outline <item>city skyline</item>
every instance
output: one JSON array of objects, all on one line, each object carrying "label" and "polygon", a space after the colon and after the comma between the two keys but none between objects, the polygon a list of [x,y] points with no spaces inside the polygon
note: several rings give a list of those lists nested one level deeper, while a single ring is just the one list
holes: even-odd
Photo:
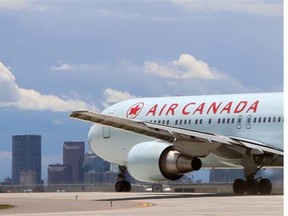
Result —
[{"label": "city skyline", "polygon": [[[80,148],[83,149],[80,151],[86,155],[94,155],[98,157],[95,153],[88,148],[88,152],[85,146],[87,142],[81,141],[63,141],[61,148],[62,149],[61,156],[58,161],[50,164],[43,164],[42,153],[41,151],[40,161],[41,168],[40,169],[41,174],[38,173],[38,180],[41,175],[41,183],[45,185],[49,183],[49,175],[48,173],[50,168],[56,167],[61,168],[65,173],[70,172],[72,173],[67,175],[70,176],[68,180],[65,176],[69,184],[75,184],[75,176],[72,175],[73,171],[67,171],[65,166],[69,165],[72,158],[68,156],[64,156],[67,149],[72,149],[72,156],[74,154],[73,149],[76,150]],[[12,142],[11,146],[13,146],[13,140],[17,138],[22,142],[17,141],[21,145],[27,143],[27,141],[31,140],[33,141],[33,138],[30,139],[29,137],[35,137],[39,139],[40,136],[41,145],[42,147],[42,136],[40,135],[24,134],[26,135],[12,135]],[[196,180],[201,181],[207,182],[209,178],[209,170],[201,170],[198,172],[193,174]],[[2,180],[0,177],[0,182],[4,182],[4,179],[8,178],[12,178],[13,184],[19,184],[14,182],[13,177],[13,162],[11,167],[11,171],[10,175],[5,176]],[[26,148],[25,152],[28,156],[33,154],[35,150],[31,150],[33,151],[29,152],[26,151],[29,150],[29,146],[33,145],[33,142]],[[108,171],[105,168],[105,163],[103,163],[103,171]],[[99,163],[94,165],[98,167],[97,169],[99,170]],[[23,163],[21,167],[26,167],[27,166]],[[103,161],[110,164],[109,162],[105,161],[101,158]],[[33,161],[34,156],[30,158]],[[23,148],[20,147],[23,153]],[[13,161],[13,156],[10,161]],[[112,170],[117,173],[117,170]],[[83,181],[84,179],[84,173],[83,175]],[[84,165],[83,167],[82,166],[84,172]],[[71,145],[69,148],[69,143]],[[77,154],[79,153],[74,152]],[[16,170],[16,163],[15,168]],[[26,155],[21,155],[24,156]]]}]

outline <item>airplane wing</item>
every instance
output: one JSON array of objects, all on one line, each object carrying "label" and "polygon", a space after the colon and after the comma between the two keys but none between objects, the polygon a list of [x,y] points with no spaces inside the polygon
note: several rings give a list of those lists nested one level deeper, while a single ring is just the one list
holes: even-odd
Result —
[{"label": "airplane wing", "polygon": [[69,115],[70,117],[94,123],[96,123],[128,131],[133,132],[166,141],[171,142],[171,143],[176,140],[213,143],[219,143],[227,145],[231,148],[237,151],[237,149],[248,149],[252,150],[254,154],[262,154],[267,153],[279,155],[284,155],[283,150],[274,148],[258,142],[250,140],[241,139],[241,138],[225,136],[217,134],[194,130],[176,127],[137,120],[131,119],[126,119],[114,116],[88,111],[75,111]]}]

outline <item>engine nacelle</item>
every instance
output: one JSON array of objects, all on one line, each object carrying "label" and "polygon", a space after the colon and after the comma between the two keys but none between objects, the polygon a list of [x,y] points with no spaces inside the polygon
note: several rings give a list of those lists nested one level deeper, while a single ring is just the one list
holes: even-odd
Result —
[{"label": "engine nacelle", "polygon": [[130,174],[136,179],[140,181],[149,182],[155,182],[171,180],[176,180],[182,177],[184,173],[186,173],[195,170],[199,170],[203,164],[199,158],[185,155],[177,151],[172,149],[172,146],[167,143],[158,141],[150,141],[137,144],[131,149],[128,155],[127,167]]}]

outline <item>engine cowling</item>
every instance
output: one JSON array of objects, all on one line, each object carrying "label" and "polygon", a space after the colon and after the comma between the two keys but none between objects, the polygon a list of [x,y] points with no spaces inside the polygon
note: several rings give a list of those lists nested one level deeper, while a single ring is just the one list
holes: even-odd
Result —
[{"label": "engine cowling", "polygon": [[185,155],[173,149],[171,145],[167,143],[158,141],[150,141],[148,142],[143,142],[133,146],[128,155],[127,167],[130,174],[136,179],[140,181],[149,182],[155,182],[171,180],[176,180],[182,177],[184,173],[186,173],[195,170],[199,170],[203,164],[199,158]]}]

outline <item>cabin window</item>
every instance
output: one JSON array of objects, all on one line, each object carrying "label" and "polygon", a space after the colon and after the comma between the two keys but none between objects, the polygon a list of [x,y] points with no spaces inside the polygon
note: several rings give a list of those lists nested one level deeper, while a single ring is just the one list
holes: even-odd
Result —
[{"label": "cabin window", "polygon": [[201,118],[199,124],[202,124],[202,120]]},{"label": "cabin window", "polygon": [[239,118],[238,119],[237,123],[240,124],[241,124],[241,120],[243,119]]},{"label": "cabin window", "polygon": [[208,121],[208,122],[210,125],[212,121],[211,117]]}]

